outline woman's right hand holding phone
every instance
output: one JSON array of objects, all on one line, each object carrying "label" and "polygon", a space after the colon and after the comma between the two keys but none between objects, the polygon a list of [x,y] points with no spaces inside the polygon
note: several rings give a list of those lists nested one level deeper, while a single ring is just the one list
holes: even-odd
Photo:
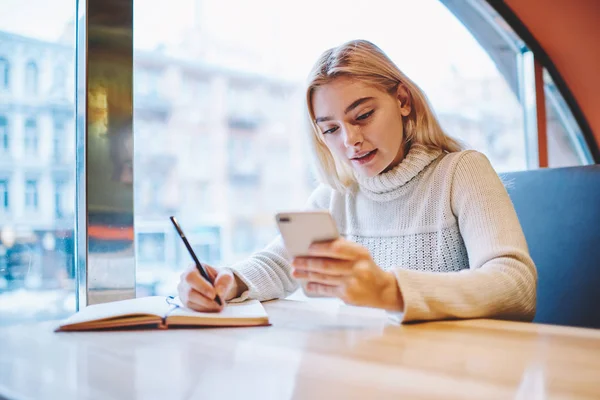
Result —
[{"label": "woman's right hand holding phone", "polygon": [[190,265],[181,275],[178,287],[178,294],[183,304],[187,307],[197,311],[208,312],[217,312],[221,311],[224,305],[218,305],[215,299],[217,293],[224,302],[237,297],[239,289],[246,289],[239,286],[246,286],[235,278],[233,273],[229,270],[223,269],[218,270],[208,265],[203,263],[207,273],[213,281],[215,286],[203,278],[194,264]]}]

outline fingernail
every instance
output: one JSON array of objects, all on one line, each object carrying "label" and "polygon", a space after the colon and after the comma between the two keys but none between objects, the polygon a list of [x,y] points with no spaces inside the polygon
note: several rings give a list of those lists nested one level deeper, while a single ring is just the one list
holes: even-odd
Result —
[{"label": "fingernail", "polygon": [[305,266],[306,264],[306,260],[302,259],[295,259],[294,261],[294,265],[300,267]]}]

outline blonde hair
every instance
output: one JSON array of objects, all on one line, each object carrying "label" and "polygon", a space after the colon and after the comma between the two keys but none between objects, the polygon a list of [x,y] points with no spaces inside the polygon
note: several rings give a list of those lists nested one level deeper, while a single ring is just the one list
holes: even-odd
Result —
[{"label": "blonde hair", "polygon": [[354,40],[325,51],[317,61],[309,75],[306,96],[306,103],[312,129],[311,144],[317,160],[316,164],[320,180],[335,189],[344,192],[356,184],[356,178],[351,167],[333,156],[324,142],[323,135],[316,123],[312,103],[312,96],[317,88],[327,84],[340,77],[348,77],[376,87],[394,96],[399,85],[403,85],[409,93],[411,108],[409,115],[403,118],[404,144],[405,149],[414,144],[421,144],[433,149],[439,149],[445,152],[456,152],[462,150],[462,145],[443,131],[423,91],[401,71],[387,56],[382,50],[370,42],[363,40]]}]

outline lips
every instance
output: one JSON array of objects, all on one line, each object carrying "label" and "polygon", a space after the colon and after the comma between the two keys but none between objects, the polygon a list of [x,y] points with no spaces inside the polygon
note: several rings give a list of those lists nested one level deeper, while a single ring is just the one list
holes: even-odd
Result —
[{"label": "lips", "polygon": [[368,163],[374,158],[377,152],[377,149],[374,149],[374,150],[363,152],[358,153],[355,155],[350,159],[353,163],[361,165]]},{"label": "lips", "polygon": [[350,160],[358,160],[367,157],[376,151],[376,149],[368,151],[366,151],[358,153],[350,158],[352,159]]}]

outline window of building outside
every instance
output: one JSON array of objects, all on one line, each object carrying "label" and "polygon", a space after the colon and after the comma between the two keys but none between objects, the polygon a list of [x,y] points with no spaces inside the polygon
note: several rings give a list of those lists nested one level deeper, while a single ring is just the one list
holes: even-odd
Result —
[{"label": "window of building outside", "polygon": [[9,150],[10,144],[9,127],[8,122],[6,117],[2,116],[0,116],[0,149],[2,152],[6,152]]},{"label": "window of building outside", "polygon": [[38,207],[38,197],[39,199],[38,190],[38,180],[27,180],[25,183],[25,208],[29,211],[37,211]]},{"label": "window of building outside", "polygon": [[[159,157],[172,157],[176,173],[169,175],[173,187],[193,187],[194,182],[210,183],[211,206],[206,208],[200,198],[192,199],[194,191],[162,191],[168,207],[159,205],[151,210],[137,206],[144,198],[135,193],[136,223],[157,232],[170,232],[168,216],[175,213],[186,230],[200,232],[217,226],[212,235],[198,235],[194,246],[196,250],[219,247],[219,265],[227,265],[241,260],[265,245],[277,234],[273,216],[277,211],[302,208],[316,183],[311,171],[307,140],[309,129],[305,116],[303,87],[310,68],[324,50],[355,38],[367,39],[381,47],[400,68],[425,91],[445,130],[471,148],[485,153],[498,172],[526,169],[524,111],[518,97],[486,50],[448,8],[438,0],[408,1],[373,0],[368,9],[348,7],[342,0],[279,3],[268,0],[222,2],[215,0],[181,0],[177,7],[156,1],[137,1],[134,10],[134,76],[138,77],[134,97],[134,128],[152,123],[154,135],[164,137],[169,145],[157,154],[149,140],[136,140],[135,159],[136,176],[142,180],[155,175]],[[164,262],[137,266],[149,280],[156,280],[156,293],[174,293],[180,272],[190,261],[176,236],[165,236]],[[209,93],[210,102],[197,101],[191,93],[197,77],[201,77]],[[315,8],[324,15],[337,15],[314,29],[306,29],[305,21],[312,20]],[[151,91],[163,106],[155,112],[141,97]],[[399,40],[399,22],[403,32],[413,32],[408,40]],[[145,133],[133,128],[136,139]]]},{"label": "window of building outside", "polygon": [[9,60],[3,57],[0,57],[0,88],[4,89],[8,89],[10,84],[10,65]]},{"label": "window of building outside", "polygon": [[[41,91],[40,79],[54,79],[54,67],[68,61],[65,71],[66,88],[72,88],[74,80],[73,68],[75,53],[74,28],[75,2],[60,0],[45,3],[35,0],[22,0],[9,7],[2,7],[0,14],[0,90],[10,88],[2,94],[0,122],[0,154],[4,148],[10,156],[0,155],[0,325],[19,323],[23,321],[65,318],[75,310],[73,250],[75,154],[70,141],[54,141],[64,155],[64,177],[61,194],[53,195],[52,188],[57,171],[53,156],[54,116],[58,113],[65,117],[65,137],[74,137],[74,114],[75,92],[66,90],[62,102],[55,102],[50,92]],[[29,96],[36,93],[40,96],[33,107],[29,105]],[[57,215],[55,203],[58,199],[62,216]],[[12,373],[18,374],[19,367],[15,366]],[[32,371],[22,371],[25,377]],[[42,145],[42,141],[47,141],[49,146]],[[8,207],[8,213],[1,214]],[[31,151],[36,152],[32,158]]]},{"label": "window of building outside", "polygon": [[62,121],[55,121],[53,128],[53,137],[52,146],[53,158],[55,162],[62,162],[62,155],[64,151],[65,144],[64,142],[66,138],[65,131],[65,123]]},{"label": "window of building outside", "polygon": [[65,193],[65,189],[66,185],[64,180],[55,180],[54,185],[54,203],[55,217],[58,219],[62,218],[65,214],[64,204],[66,199]]},{"label": "window of building outside", "polygon": [[26,81],[25,82],[26,91],[30,94],[38,94],[39,74],[38,67],[36,61],[29,61],[26,66],[25,77]]},{"label": "window of building outside", "polygon": [[39,139],[39,135],[37,123],[35,119],[31,118],[26,120],[24,134],[24,146],[26,154],[36,154],[38,151]]},{"label": "window of building outside", "polygon": [[7,179],[0,179],[0,210],[6,213],[9,209],[9,180]]}]

